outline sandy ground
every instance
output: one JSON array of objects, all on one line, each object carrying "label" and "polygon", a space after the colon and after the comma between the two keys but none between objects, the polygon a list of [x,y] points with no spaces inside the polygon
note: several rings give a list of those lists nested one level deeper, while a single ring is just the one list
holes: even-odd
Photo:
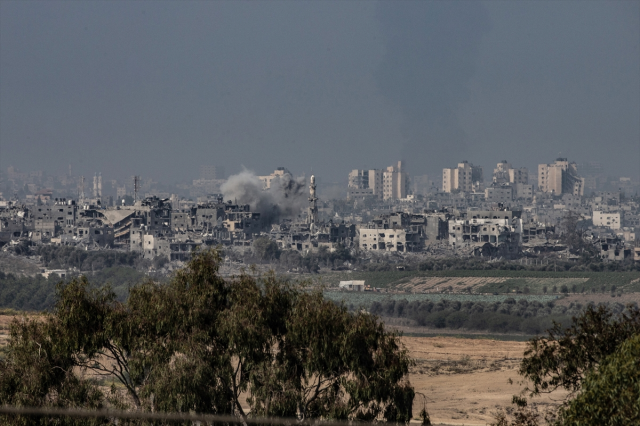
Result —
[{"label": "sandy ground", "polygon": [[[503,283],[506,281],[515,279],[512,277],[413,277],[408,282],[397,285],[398,289],[422,293],[441,292],[446,288],[451,287],[453,292],[465,292],[469,288],[477,289],[485,285],[495,283]],[[547,278],[523,277],[517,279],[525,281],[530,288],[541,293],[545,284],[549,289],[556,285],[559,289],[562,285],[567,285],[570,289],[573,284],[578,286],[588,280],[588,278]]]},{"label": "sandy ground", "polygon": [[[524,388],[521,378],[516,372],[526,346],[526,342],[499,341],[483,339],[466,339],[450,337],[402,337],[403,342],[416,362],[416,366],[411,369],[410,380],[416,391],[417,395],[414,405],[414,417],[421,410],[425,399],[433,424],[459,425],[485,425],[494,420],[493,414],[499,409],[510,407],[512,396],[519,393]],[[535,399],[539,407],[543,409],[550,405],[554,406],[559,402],[547,397]],[[560,400],[565,394],[553,394],[553,399]]]},{"label": "sandy ground", "polygon": [[[519,393],[523,388],[517,369],[526,346],[525,342],[459,338],[453,337],[405,337],[401,339],[416,363],[411,369],[409,378],[417,393],[414,403],[414,416],[417,416],[426,400],[428,411],[434,424],[453,425],[485,425],[493,421],[493,415],[498,409],[510,407],[512,396]],[[15,317],[7,315],[0,315],[0,347],[6,344],[9,322]],[[549,397],[535,399],[542,409],[549,404],[556,405]],[[561,399],[563,394],[556,394],[553,399]]]}]

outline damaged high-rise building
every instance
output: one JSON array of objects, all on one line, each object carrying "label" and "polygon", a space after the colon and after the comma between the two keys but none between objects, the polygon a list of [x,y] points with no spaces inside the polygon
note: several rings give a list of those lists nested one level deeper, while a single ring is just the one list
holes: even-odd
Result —
[{"label": "damaged high-rise building", "polygon": [[406,198],[409,186],[409,179],[408,175],[404,169],[404,165],[402,161],[398,161],[395,165],[390,166],[385,169],[371,169],[367,170],[357,169],[350,171],[348,178],[348,199],[360,198],[370,196],[385,200],[394,200]]},{"label": "damaged high-rise building", "polygon": [[539,164],[538,169],[538,184],[540,191],[550,193],[557,195],[566,194],[572,194],[578,196],[584,196],[584,178],[579,176],[577,166],[575,162],[569,162],[567,158],[557,158],[555,162],[551,164]]}]

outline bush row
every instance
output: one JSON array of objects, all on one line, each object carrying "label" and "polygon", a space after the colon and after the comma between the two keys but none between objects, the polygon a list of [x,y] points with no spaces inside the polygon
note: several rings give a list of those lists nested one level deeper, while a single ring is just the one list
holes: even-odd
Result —
[{"label": "bush row", "polygon": [[[62,280],[57,274],[51,274],[48,279],[39,274],[34,277],[19,277],[12,274],[6,274],[0,271],[0,308],[6,308],[30,311],[39,311],[48,309],[54,306],[56,284]],[[120,301],[124,301],[128,297],[129,288],[145,279],[146,275],[130,267],[113,267],[103,269],[94,273],[91,277],[92,284],[99,286],[109,284]]]},{"label": "bush row", "polygon": [[[501,302],[475,302],[469,301],[463,302],[446,300],[432,301],[424,301],[390,300],[382,302],[372,302],[369,308],[370,313],[386,317],[407,318],[415,321],[418,325],[439,328],[482,330],[493,332],[521,332],[527,334],[539,334],[552,327],[554,321],[564,326],[570,324],[572,317],[579,315],[586,307],[578,303],[572,303],[568,306],[558,305],[551,301],[543,303],[535,301],[529,302],[524,299],[516,300],[511,298]],[[625,311],[626,307],[619,303],[607,304],[613,313],[619,314]]]}]

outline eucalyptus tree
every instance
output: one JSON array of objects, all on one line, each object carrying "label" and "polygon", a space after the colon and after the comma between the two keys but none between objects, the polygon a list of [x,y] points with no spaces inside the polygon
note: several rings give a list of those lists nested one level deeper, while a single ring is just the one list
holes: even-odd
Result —
[{"label": "eucalyptus tree", "polygon": [[363,312],[349,313],[344,307],[325,300],[320,292],[307,292],[269,273],[258,278],[245,274],[226,280],[217,273],[221,260],[216,250],[199,253],[167,283],[144,282],[132,287],[126,302],[120,302],[108,287],[94,288],[85,277],[58,285],[58,299],[52,312],[39,317],[13,322],[7,357],[0,362],[0,403],[37,406],[114,407],[122,409],[229,414],[247,418],[246,406],[253,415],[345,419],[384,419],[396,422],[410,421],[414,392],[407,379],[411,361],[396,334],[387,332],[378,318]]}]

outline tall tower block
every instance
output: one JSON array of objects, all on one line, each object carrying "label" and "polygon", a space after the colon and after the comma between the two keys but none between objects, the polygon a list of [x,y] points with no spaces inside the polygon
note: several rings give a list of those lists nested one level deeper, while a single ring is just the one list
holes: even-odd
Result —
[{"label": "tall tower block", "polygon": [[308,219],[308,223],[312,224],[316,224],[318,220],[318,211],[317,204],[316,189],[315,176],[311,174],[310,183],[310,195],[309,200]]}]

